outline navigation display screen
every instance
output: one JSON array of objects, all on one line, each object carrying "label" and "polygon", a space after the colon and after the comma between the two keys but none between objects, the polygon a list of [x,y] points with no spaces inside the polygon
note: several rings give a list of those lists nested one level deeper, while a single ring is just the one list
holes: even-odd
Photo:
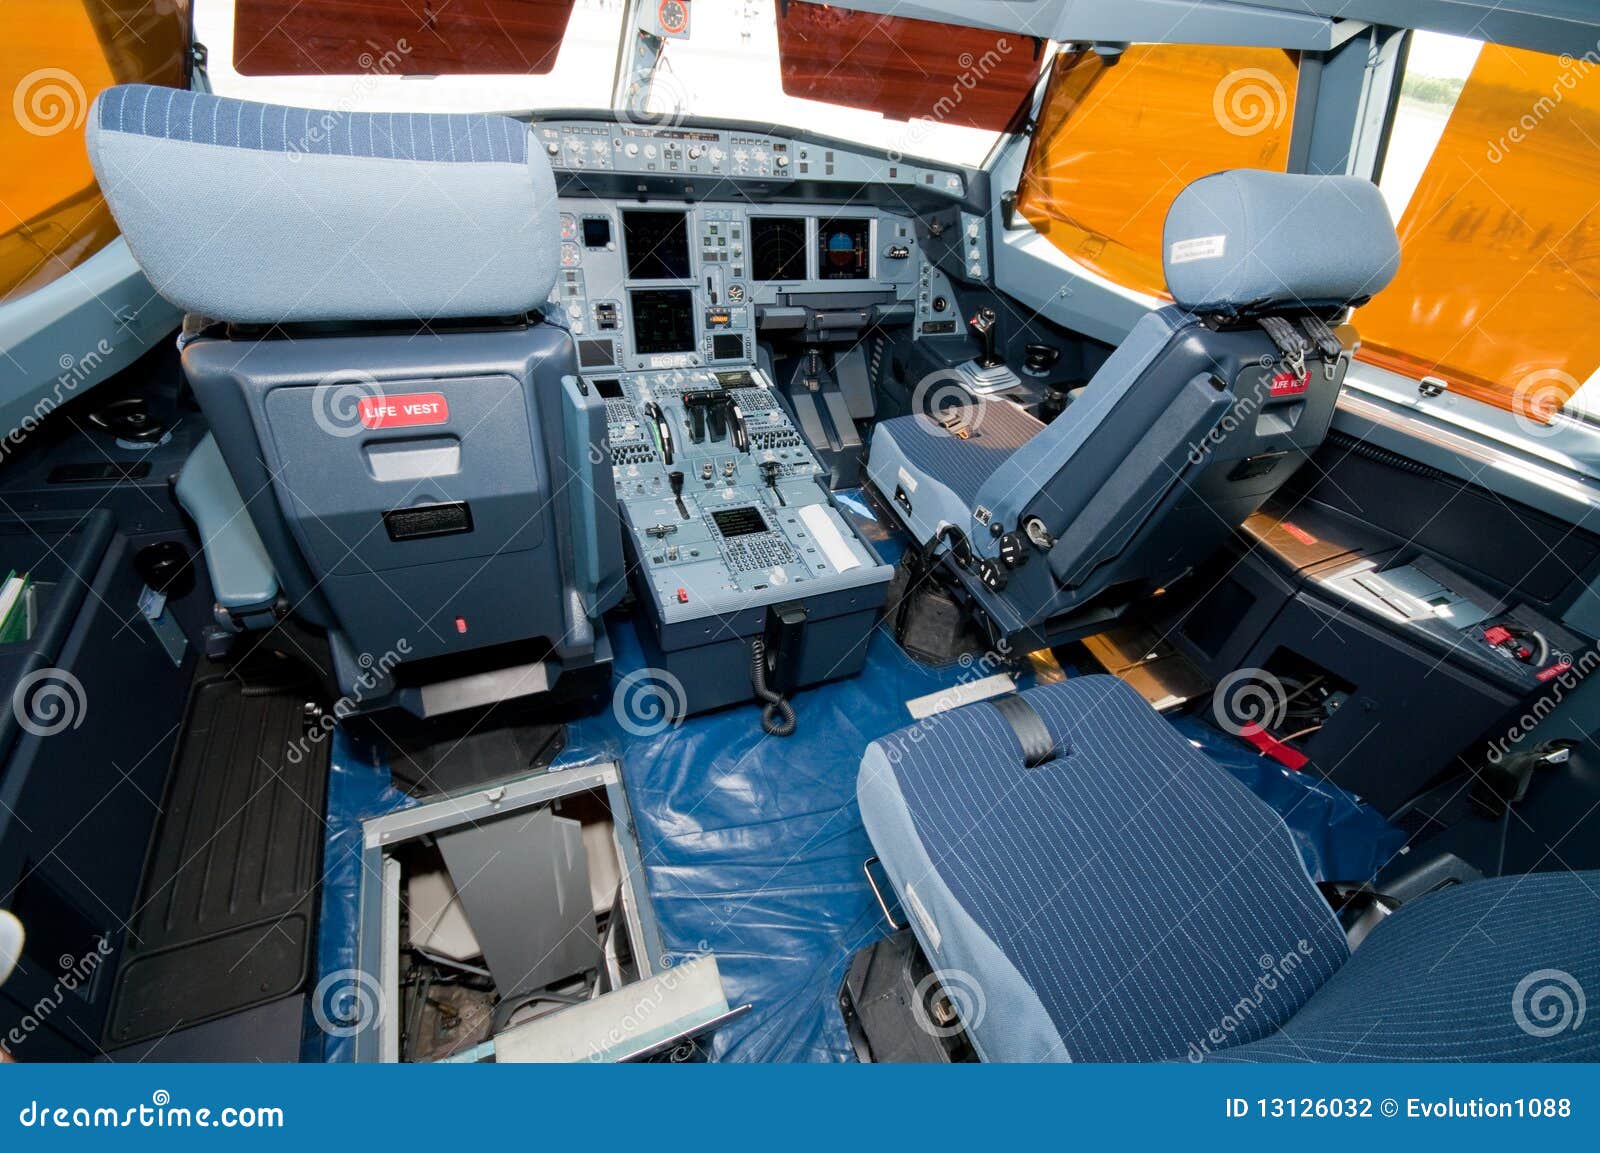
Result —
[{"label": "navigation display screen", "polygon": [[691,352],[695,347],[695,332],[692,291],[685,289],[643,289],[630,291],[635,352],[639,355]]},{"label": "navigation display screen", "polygon": [[798,217],[753,217],[750,222],[750,236],[754,278],[760,283],[807,280],[806,220]]},{"label": "navigation display screen", "polygon": [[623,234],[629,279],[661,279],[684,280],[690,278],[690,261],[685,213],[680,212],[632,210],[623,212]]}]

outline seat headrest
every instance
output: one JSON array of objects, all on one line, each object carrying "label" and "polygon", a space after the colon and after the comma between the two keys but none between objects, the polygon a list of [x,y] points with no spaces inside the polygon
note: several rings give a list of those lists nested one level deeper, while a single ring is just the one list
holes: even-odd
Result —
[{"label": "seat headrest", "polygon": [[1233,314],[1284,306],[1319,307],[1361,303],[1385,287],[1397,272],[1399,257],[1398,239],[1385,202],[1376,185],[1361,177],[1299,175],[1240,169],[1213,174],[1191,183],[1177,196],[1165,220],[1163,256],[1167,287],[1178,305],[1193,312]]},{"label": "seat headrest", "polygon": [[553,173],[542,150],[529,144],[529,127],[506,116],[323,111],[259,104],[177,89],[125,84],[98,96],[87,120],[87,144],[95,174],[127,243],[157,291],[180,308],[222,321],[256,323],[361,320],[418,320],[511,316],[534,310],[547,298],[558,273],[560,227]]}]

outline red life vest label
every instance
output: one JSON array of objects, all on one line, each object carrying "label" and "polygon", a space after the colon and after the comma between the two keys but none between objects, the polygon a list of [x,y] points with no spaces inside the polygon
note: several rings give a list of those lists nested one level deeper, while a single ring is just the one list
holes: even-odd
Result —
[{"label": "red life vest label", "polygon": [[418,393],[387,396],[361,397],[359,404],[359,417],[364,427],[374,429],[443,424],[449,419],[447,399],[440,393]]},{"label": "red life vest label", "polygon": [[1310,375],[1309,370],[1298,375],[1285,371],[1273,374],[1269,384],[1269,395],[1274,398],[1304,394],[1309,388]]}]

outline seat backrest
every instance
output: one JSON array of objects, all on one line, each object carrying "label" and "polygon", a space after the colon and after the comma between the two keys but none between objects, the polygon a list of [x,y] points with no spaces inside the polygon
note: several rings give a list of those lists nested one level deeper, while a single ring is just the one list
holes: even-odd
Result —
[{"label": "seat backrest", "polygon": [[1398,243],[1385,203],[1370,180],[1239,170],[1204,177],[1181,192],[1169,213],[1164,234],[1164,268],[1175,304],[1143,317],[1068,409],[1008,458],[979,489],[975,517],[992,532],[976,533],[980,552],[998,554],[996,525],[1044,542],[1045,561],[1017,568],[1003,593],[985,595],[1007,632],[1032,630],[1038,639],[1061,639],[1051,622],[1096,600],[1133,599],[1183,574],[1214,550],[1291,475],[1324,438],[1354,345],[1355,332],[1342,322],[1348,309],[1387,285],[1398,265]]},{"label": "seat backrest", "polygon": [[[559,219],[553,171],[524,124],[505,116],[373,114],[283,108],[164,88],[126,86],[105,91],[91,110],[86,134],[93,167],[131,250],[159,293],[208,322],[186,325],[183,367],[293,612],[328,630],[340,678],[364,706],[388,702],[433,657],[455,683],[536,651],[579,665],[603,646],[598,617],[621,595],[621,548],[609,471],[588,450],[605,436],[604,401],[582,388],[570,333],[538,316],[558,275]],[[546,687],[548,672],[519,682],[524,691]]]}]

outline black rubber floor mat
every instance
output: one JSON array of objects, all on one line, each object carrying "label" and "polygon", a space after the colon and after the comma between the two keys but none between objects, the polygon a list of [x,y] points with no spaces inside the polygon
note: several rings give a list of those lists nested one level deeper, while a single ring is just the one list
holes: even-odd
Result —
[{"label": "black rubber floor mat", "polygon": [[305,690],[280,686],[260,687],[219,675],[196,682],[163,811],[146,864],[138,914],[133,921],[106,1029],[107,1047],[124,1046],[275,1000],[302,989],[311,970],[329,752],[327,739],[309,740],[305,730]]}]

